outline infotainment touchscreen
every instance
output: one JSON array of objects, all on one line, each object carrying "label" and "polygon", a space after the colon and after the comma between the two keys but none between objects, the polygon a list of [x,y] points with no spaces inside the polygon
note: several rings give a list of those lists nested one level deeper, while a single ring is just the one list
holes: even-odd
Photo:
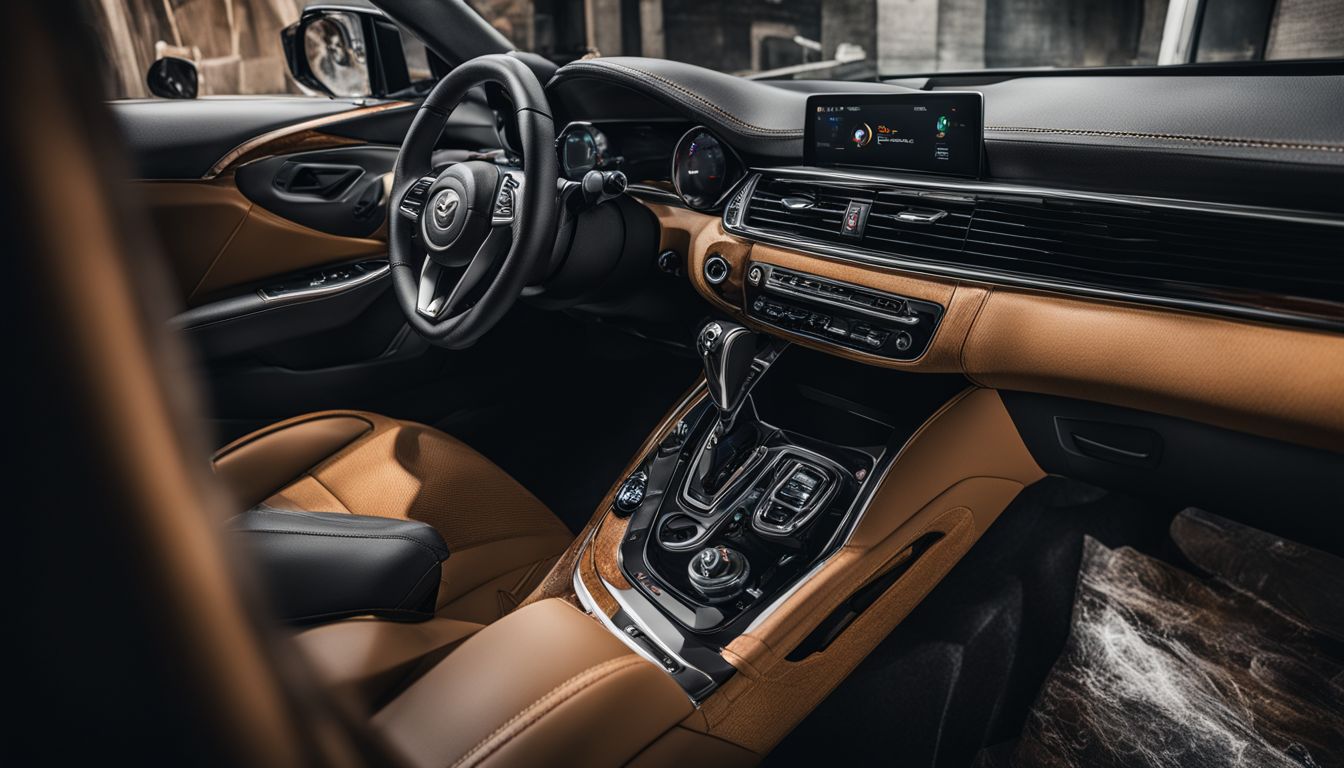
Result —
[{"label": "infotainment touchscreen", "polygon": [[804,145],[805,164],[825,167],[848,166],[974,177],[980,177],[983,133],[983,100],[981,94],[972,92],[921,92],[909,93],[846,95],[814,95],[807,98]]}]

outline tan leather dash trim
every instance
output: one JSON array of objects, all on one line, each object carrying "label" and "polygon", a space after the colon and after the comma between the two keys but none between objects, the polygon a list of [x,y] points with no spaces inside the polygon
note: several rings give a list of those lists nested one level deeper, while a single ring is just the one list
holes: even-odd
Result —
[{"label": "tan leather dash trim", "polygon": [[645,663],[639,656],[627,655],[602,662],[575,675],[554,688],[506,722],[453,763],[453,768],[477,765],[550,712],[579,693],[604,679],[625,669]]}]

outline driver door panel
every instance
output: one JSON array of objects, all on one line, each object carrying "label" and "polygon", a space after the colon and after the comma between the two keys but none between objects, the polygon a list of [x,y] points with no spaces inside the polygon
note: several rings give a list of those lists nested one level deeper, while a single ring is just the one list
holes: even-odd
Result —
[{"label": "driver door panel", "polygon": [[[198,353],[210,385],[217,438],[223,440],[284,417],[323,408],[352,407],[395,412],[398,393],[421,387],[443,373],[443,357],[407,327],[387,278],[386,214],[392,166],[417,105],[394,101],[366,108],[324,99],[248,99],[122,102],[113,104],[138,160],[134,192],[143,200],[183,311],[171,321]],[[482,98],[467,100],[448,122],[435,162],[451,162],[499,144],[492,113]],[[228,101],[229,125],[218,125],[218,103]],[[146,130],[161,117],[173,130]]]}]

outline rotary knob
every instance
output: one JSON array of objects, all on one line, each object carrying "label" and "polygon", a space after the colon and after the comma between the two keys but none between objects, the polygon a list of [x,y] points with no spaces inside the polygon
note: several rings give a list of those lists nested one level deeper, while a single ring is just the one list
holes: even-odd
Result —
[{"label": "rotary knob", "polygon": [[692,586],[711,602],[717,602],[734,598],[743,591],[750,573],[749,565],[745,557],[739,552],[728,547],[720,545],[702,549],[691,561],[688,566],[689,576]]}]

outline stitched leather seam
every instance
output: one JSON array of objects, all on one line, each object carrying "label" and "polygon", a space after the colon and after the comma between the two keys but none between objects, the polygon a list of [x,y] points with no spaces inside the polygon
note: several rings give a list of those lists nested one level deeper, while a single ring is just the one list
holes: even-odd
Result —
[{"label": "stitched leather seam", "polygon": [[1283,142],[1245,138],[1103,130],[1042,128],[986,125],[985,131],[1086,136],[1112,138],[1141,138],[1183,142],[1208,145],[1254,148],[1299,150],[1344,153],[1344,145]]},{"label": "stitched leather seam", "polygon": [[259,533],[285,535],[307,536],[341,538],[373,540],[388,540],[399,539],[412,543],[429,552],[437,559],[440,553],[432,547],[410,537],[399,535],[369,535],[296,531],[263,528],[261,529],[249,529],[235,531],[243,534]]},{"label": "stitched leather seam", "polygon": [[699,103],[732,122],[751,131],[785,137],[801,137],[803,132],[796,129],[767,128],[752,124],[730,113],[701,96],[675,82],[646,71],[609,62],[598,64],[590,62],[572,62],[567,68],[604,70],[611,69],[652,79]]},{"label": "stitched leather seam", "polygon": [[[453,764],[452,768],[479,763],[557,707],[608,676],[625,668],[640,664],[644,661],[636,656],[628,655],[602,662],[579,673],[557,686],[507,721],[469,750]],[[503,738],[498,738],[516,725],[521,725],[516,732]]]}]

